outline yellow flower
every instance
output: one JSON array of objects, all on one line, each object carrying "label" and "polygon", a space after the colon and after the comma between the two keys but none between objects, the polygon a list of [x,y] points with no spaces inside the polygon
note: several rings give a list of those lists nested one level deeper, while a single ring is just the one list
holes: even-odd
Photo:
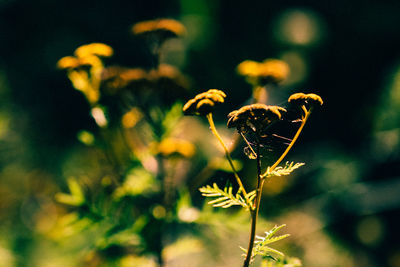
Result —
[{"label": "yellow flower", "polygon": [[260,72],[259,76],[267,82],[278,83],[284,80],[288,77],[289,73],[289,68],[288,64],[283,61],[275,59],[267,59],[260,65],[260,69],[259,72]]},{"label": "yellow flower", "polygon": [[169,156],[182,156],[188,158],[193,156],[195,152],[195,146],[190,142],[182,139],[168,138],[162,141],[158,146],[158,153],[159,153],[164,156],[168,157]]},{"label": "yellow flower", "polygon": [[179,22],[175,20],[171,19],[158,19],[154,20],[143,21],[138,23],[132,26],[132,32],[136,35],[140,35],[157,34],[163,39],[171,38],[174,37],[178,37],[184,35],[186,31],[185,27]]},{"label": "yellow flower", "polygon": [[260,63],[255,61],[249,60],[245,60],[238,65],[237,68],[238,73],[243,76],[248,76],[255,77],[259,76]]},{"label": "yellow flower", "polygon": [[282,113],[286,113],[286,110],[284,108],[277,106],[272,106],[258,103],[244,106],[238,110],[233,111],[228,114],[228,121],[227,125],[229,129],[230,128],[236,127],[239,131],[244,132],[252,131],[253,132],[260,133],[270,124],[281,119],[282,117]]},{"label": "yellow flower", "polygon": [[289,71],[289,66],[284,62],[280,60],[274,59],[267,59],[262,62],[258,62],[250,60],[246,60],[240,63],[237,68],[238,73],[243,76],[247,77],[249,82],[254,83],[278,83],[282,81],[288,77]]},{"label": "yellow flower", "polygon": [[79,58],[71,56],[67,56],[60,59],[57,63],[57,67],[60,69],[77,69],[83,67],[88,67],[92,66],[95,67],[99,67],[103,66],[101,60],[97,57],[92,55],[83,58]]},{"label": "yellow flower", "polygon": [[57,62],[57,67],[60,69],[65,69],[76,68],[81,65],[80,64],[80,60],[72,56],[67,56],[62,58]]},{"label": "yellow flower", "polygon": [[297,93],[293,94],[289,97],[288,102],[292,104],[299,105],[319,106],[323,105],[323,101],[321,97],[317,95],[312,93],[308,94],[300,93]]},{"label": "yellow flower", "polygon": [[187,115],[206,115],[211,112],[216,104],[223,103],[226,96],[226,95],[223,91],[216,89],[209,89],[208,91],[197,95],[196,97],[190,100],[184,105],[183,110],[184,114]]},{"label": "yellow flower", "polygon": [[109,46],[105,44],[101,43],[90,43],[92,44],[83,45],[77,48],[74,53],[78,58],[82,58],[93,55],[104,57],[109,57],[113,55],[113,49]]}]

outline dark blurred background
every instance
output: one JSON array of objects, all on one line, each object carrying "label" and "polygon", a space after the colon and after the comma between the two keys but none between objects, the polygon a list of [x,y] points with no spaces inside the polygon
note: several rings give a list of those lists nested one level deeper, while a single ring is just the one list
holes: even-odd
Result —
[{"label": "dark blurred background", "polygon": [[[192,78],[192,95],[210,88],[219,88],[227,92],[229,105],[217,119],[217,123],[224,124],[227,113],[239,107],[251,95],[251,88],[236,73],[235,67],[245,59],[261,61],[267,58],[279,58],[288,62],[292,71],[289,79],[282,87],[271,92],[271,103],[284,103],[290,94],[298,91],[318,93],[324,100],[324,106],[313,115],[290,158],[308,163],[299,175],[289,185],[274,184],[263,208],[290,226],[291,222],[308,221],[311,226],[293,237],[308,236],[296,245],[305,247],[304,266],[400,266],[400,246],[398,241],[400,218],[400,1],[344,1],[293,1],[213,1],[209,0],[153,1],[99,1],[0,0],[0,257],[12,267],[19,258],[35,252],[31,247],[35,234],[29,223],[32,210],[30,196],[39,194],[46,204],[55,192],[65,184],[66,160],[79,143],[76,137],[78,130],[95,128],[87,103],[80,93],[72,88],[64,72],[56,69],[56,63],[61,57],[72,54],[75,48],[85,43],[102,42],[112,46],[116,54],[105,63],[136,67],[150,66],[149,55],[143,44],[133,37],[130,31],[131,26],[138,21],[162,17],[178,19],[188,28],[188,34],[182,42],[172,42],[168,48],[169,61]],[[282,206],[288,212],[282,213]]]}]

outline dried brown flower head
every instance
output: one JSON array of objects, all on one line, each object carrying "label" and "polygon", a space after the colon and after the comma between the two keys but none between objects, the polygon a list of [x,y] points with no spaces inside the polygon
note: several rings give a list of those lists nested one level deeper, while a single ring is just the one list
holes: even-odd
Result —
[{"label": "dried brown flower head", "polygon": [[151,35],[160,37],[161,40],[164,40],[170,38],[178,37],[184,35],[186,31],[185,27],[179,22],[175,20],[171,19],[157,19],[155,20],[151,20],[139,22],[133,25],[132,32],[136,35],[150,36]]},{"label": "dried brown flower head", "polygon": [[208,91],[197,95],[196,97],[190,100],[184,105],[183,110],[184,114],[187,115],[206,115],[211,112],[216,104],[223,103],[226,96],[226,95],[223,91],[216,89],[209,89]]},{"label": "dried brown flower head", "polygon": [[302,105],[306,105],[311,107],[316,106],[321,106],[323,103],[323,101],[321,97],[317,95],[312,93],[308,94],[300,93],[297,93],[293,94],[289,97],[288,102],[292,104],[301,106]]},{"label": "dried brown flower head", "polygon": [[236,127],[239,131],[244,132],[252,131],[258,133],[262,132],[266,127],[272,123],[281,119],[283,113],[287,112],[284,108],[277,106],[272,106],[258,103],[258,104],[247,105],[243,107],[228,114],[228,122],[227,124],[228,128]]}]

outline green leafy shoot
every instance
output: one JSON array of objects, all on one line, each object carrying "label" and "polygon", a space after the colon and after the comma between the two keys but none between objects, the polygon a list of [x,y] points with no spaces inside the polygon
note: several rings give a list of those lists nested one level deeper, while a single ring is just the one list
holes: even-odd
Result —
[{"label": "green leafy shoot", "polygon": [[[272,248],[268,246],[270,244],[279,241],[291,235],[287,234],[279,236],[275,236],[276,232],[287,225],[284,224],[279,226],[275,226],[269,231],[265,232],[265,237],[257,236],[256,237],[258,240],[254,242],[255,246],[253,247],[252,256],[252,262],[254,259],[254,257],[258,255],[274,259],[274,257],[269,253],[279,254],[277,255],[284,256],[284,254],[278,250]],[[241,247],[242,251],[244,251],[246,256],[247,250]]]},{"label": "green leafy shoot", "polygon": [[226,186],[222,191],[215,182],[212,187],[208,185],[199,189],[203,196],[208,197],[217,197],[217,198],[208,202],[208,203],[214,207],[218,207],[227,208],[232,206],[237,205],[244,207],[245,209],[249,209],[249,205],[246,203],[252,203],[256,195],[255,190],[247,194],[248,201],[246,201],[244,197],[239,193],[233,194],[233,190],[232,186]]},{"label": "green leafy shoot", "polygon": [[305,165],[305,163],[301,163],[287,162],[286,163],[284,167],[280,166],[277,167],[271,171],[270,168],[271,167],[268,167],[266,172],[262,175],[263,178],[267,177],[278,176],[283,176],[291,174],[294,170],[304,165]]}]

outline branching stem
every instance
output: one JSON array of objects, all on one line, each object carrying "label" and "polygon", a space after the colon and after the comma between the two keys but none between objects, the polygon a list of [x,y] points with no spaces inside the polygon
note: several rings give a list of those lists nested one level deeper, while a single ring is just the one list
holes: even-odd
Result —
[{"label": "branching stem", "polygon": [[[303,129],[305,124],[311,113],[311,108],[310,110],[306,110],[304,106],[302,107],[303,111],[304,109],[305,115],[300,126],[292,140],[290,144],[279,158],[269,169],[270,172],[274,170],[281,162],[285,157],[291,149],[298,138]],[[267,174],[268,173],[264,173],[261,177],[265,177]]]},{"label": "branching stem", "polygon": [[[253,250],[256,231],[256,227],[257,221],[260,205],[263,186],[265,181],[266,173],[261,174],[261,165],[260,144],[257,140],[256,152],[257,170],[257,185],[255,203],[253,209],[250,210],[251,214],[251,228],[248,248],[246,257],[244,262],[243,267],[248,267],[250,264],[252,258],[252,254]],[[285,157],[293,146],[300,134],[303,129],[306,122],[311,113],[311,109],[307,110],[303,105],[302,108],[305,113],[300,126],[288,147],[286,149],[276,162],[269,168],[269,172],[270,171],[274,170]],[[244,138],[246,142],[248,141]]]},{"label": "branching stem", "polygon": [[240,178],[238,175],[233,163],[233,161],[230,155],[229,151],[221,137],[218,132],[216,128],[213,120],[212,113],[208,113],[207,116],[206,116],[210,126],[210,128],[212,132],[218,140],[219,142],[222,146],[225,152],[226,157],[232,169],[237,182],[239,186],[239,191],[243,192],[243,194],[247,202],[248,202],[248,199],[246,191]]}]

